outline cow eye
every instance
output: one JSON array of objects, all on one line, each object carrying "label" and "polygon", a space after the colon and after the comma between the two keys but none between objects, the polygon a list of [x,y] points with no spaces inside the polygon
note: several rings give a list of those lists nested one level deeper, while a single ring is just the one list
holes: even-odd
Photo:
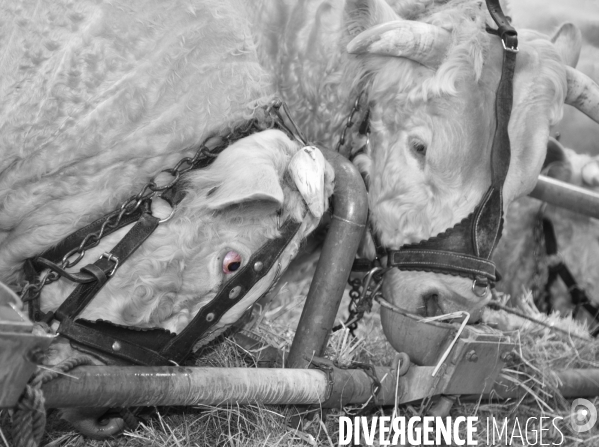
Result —
[{"label": "cow eye", "polygon": [[417,141],[412,141],[411,144],[413,150],[417,155],[422,156],[426,155],[427,147],[422,141],[421,141],[415,140]]},{"label": "cow eye", "polygon": [[223,260],[223,271],[226,275],[232,273],[236,271],[240,268],[242,261],[241,255],[234,251],[229,251],[225,256]]}]

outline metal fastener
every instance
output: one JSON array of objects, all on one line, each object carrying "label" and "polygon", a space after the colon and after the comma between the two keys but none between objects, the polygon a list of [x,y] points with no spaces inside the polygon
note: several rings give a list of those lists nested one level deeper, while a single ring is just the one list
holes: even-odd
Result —
[{"label": "metal fastener", "polygon": [[465,357],[466,359],[467,360],[471,362],[475,362],[478,360],[478,356],[475,350],[472,350],[468,352]]},{"label": "metal fastener", "polygon": [[233,288],[232,288],[229,293],[229,299],[234,299],[238,297],[241,291],[241,286],[237,286]]},{"label": "metal fastener", "polygon": [[206,321],[211,322],[214,320],[215,316],[215,314],[214,313],[210,313],[206,315]]},{"label": "metal fastener", "polygon": [[121,344],[117,341],[115,341],[112,345],[113,352],[114,351],[120,351],[121,349]]},{"label": "metal fastener", "polygon": [[258,261],[254,263],[254,269],[256,272],[260,272],[263,268],[264,267],[263,262],[259,261]]}]

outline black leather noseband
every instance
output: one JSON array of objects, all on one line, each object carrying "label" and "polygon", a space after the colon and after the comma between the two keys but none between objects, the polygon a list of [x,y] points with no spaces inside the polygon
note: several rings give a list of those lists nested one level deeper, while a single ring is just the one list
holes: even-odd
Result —
[{"label": "black leather noseband", "polygon": [[492,16],[498,27],[497,31],[487,30],[500,36],[504,45],[502,72],[496,95],[496,126],[491,153],[491,185],[473,212],[455,226],[436,236],[415,244],[405,245],[396,250],[388,250],[388,266],[397,267],[401,270],[427,271],[465,277],[473,279],[473,291],[475,285],[485,287],[493,284],[498,280],[495,265],[490,259],[502,233],[503,223],[503,187],[509,167],[511,154],[508,126],[513,102],[513,78],[518,48],[517,33],[504,16],[499,6],[498,0],[487,0],[487,5]]}]

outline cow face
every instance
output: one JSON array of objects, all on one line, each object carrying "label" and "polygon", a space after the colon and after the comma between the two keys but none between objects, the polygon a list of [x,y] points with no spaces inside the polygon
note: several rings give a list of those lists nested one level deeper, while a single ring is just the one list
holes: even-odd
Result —
[{"label": "cow face", "polygon": [[[412,12],[414,20],[406,20],[395,13],[385,2],[374,0],[354,0],[347,3],[348,30],[352,30],[347,49],[353,55],[348,72],[361,81],[368,99],[371,121],[370,148],[356,160],[368,176],[370,183],[370,206],[375,230],[384,246],[394,249],[432,237],[453,226],[473,211],[490,184],[490,153],[495,127],[495,96],[501,73],[503,48],[499,38],[486,32],[485,25],[492,22],[483,2],[449,2]],[[564,100],[582,97],[586,87],[572,88],[578,75],[565,65],[560,52],[577,42],[565,31],[552,40],[535,32],[519,31],[520,46],[514,79],[514,102],[508,129],[511,142],[511,163],[504,187],[504,209],[515,198],[532,191],[543,163],[550,126],[561,117]],[[418,314],[433,315],[468,309],[475,318],[489,297],[489,293],[481,297],[470,279],[433,273],[401,271],[394,269],[387,274],[383,290],[387,298],[398,306]]]},{"label": "cow face", "polygon": [[[302,148],[279,130],[267,130],[240,140],[222,152],[208,168],[188,173],[183,179],[186,194],[173,217],[158,228],[117,272],[79,316],[92,321],[101,319],[124,325],[140,327],[159,327],[178,333],[184,328],[201,308],[213,299],[221,287],[246,265],[251,256],[269,240],[278,237],[282,225],[288,218],[302,223],[298,231],[272,268],[243,299],[228,311],[213,329],[218,331],[237,321],[249,306],[267,291],[296,254],[301,242],[317,225],[333,188],[333,170],[316,148]],[[55,310],[75,286],[62,279],[44,288],[41,298],[42,310]],[[88,251],[80,265],[92,262],[115,245],[130,228],[126,227],[103,239],[99,246]],[[167,217],[171,210],[165,203],[156,202],[152,204],[153,215]]]}]

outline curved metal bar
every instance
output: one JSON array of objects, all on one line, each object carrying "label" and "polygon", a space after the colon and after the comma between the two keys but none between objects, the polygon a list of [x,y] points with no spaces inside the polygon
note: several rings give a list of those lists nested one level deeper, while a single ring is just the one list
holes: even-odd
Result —
[{"label": "curved metal bar", "polygon": [[368,215],[368,199],[366,189],[360,174],[351,162],[339,154],[331,150],[321,149],[325,157],[335,170],[335,187],[333,199],[333,216],[316,270],[288,357],[287,366],[293,368],[304,368],[309,366],[312,357],[321,355],[334,322],[357,249],[364,232]]},{"label": "curved metal bar", "polygon": [[540,174],[538,182],[534,189],[530,194],[530,196],[539,200],[582,214],[595,218],[599,218],[599,194],[593,191],[566,183]]}]

